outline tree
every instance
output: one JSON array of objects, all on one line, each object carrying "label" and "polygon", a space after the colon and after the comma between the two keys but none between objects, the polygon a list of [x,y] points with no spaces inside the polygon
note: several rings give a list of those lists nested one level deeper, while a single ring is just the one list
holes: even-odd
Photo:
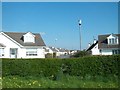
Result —
[{"label": "tree", "polygon": [[90,55],[90,53],[84,50],[85,51],[80,51],[76,53],[73,55],[71,56],[73,57],[77,57],[75,58],[80,57],[82,57]]}]

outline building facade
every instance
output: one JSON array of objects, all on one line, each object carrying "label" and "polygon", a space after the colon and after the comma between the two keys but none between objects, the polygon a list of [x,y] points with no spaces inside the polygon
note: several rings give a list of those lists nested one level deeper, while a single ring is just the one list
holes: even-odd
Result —
[{"label": "building facade", "polygon": [[95,42],[97,43],[94,43],[88,47],[87,51],[90,51],[92,55],[109,55],[120,54],[120,43],[119,45],[120,39],[120,34],[108,34],[106,35],[99,35],[98,37],[98,41]]},{"label": "building facade", "polygon": [[25,33],[11,32],[0,32],[0,58],[45,58],[44,49],[42,48],[46,45],[45,44],[42,38],[39,33],[34,34],[30,32]]}]

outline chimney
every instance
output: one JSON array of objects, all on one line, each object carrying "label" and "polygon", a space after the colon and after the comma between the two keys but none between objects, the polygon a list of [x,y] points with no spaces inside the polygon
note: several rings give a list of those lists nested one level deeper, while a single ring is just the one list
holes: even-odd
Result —
[{"label": "chimney", "polygon": [[88,46],[89,47],[92,45],[89,43]]},{"label": "chimney", "polygon": [[94,45],[97,41],[98,40],[94,39],[93,43]]}]

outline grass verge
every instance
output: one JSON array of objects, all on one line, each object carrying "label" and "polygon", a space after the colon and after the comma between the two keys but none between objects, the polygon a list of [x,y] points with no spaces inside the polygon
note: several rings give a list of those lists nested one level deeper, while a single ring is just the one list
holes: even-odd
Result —
[{"label": "grass verge", "polygon": [[88,78],[89,77],[85,78],[82,78],[77,76],[73,76],[66,75],[62,76],[59,80],[53,80],[49,78],[45,77],[36,77],[30,76],[26,77],[14,76],[8,76],[1,78],[3,79],[2,86],[3,84],[3,88],[118,88],[118,85],[117,78],[115,79],[116,78],[112,79],[108,79],[108,78],[106,79],[103,77],[98,76],[96,79]]}]

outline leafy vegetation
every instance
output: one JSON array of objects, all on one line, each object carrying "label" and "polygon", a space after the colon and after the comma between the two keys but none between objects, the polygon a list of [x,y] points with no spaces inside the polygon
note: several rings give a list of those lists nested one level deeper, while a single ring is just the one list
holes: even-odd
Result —
[{"label": "leafy vegetation", "polygon": [[38,77],[28,76],[24,77],[14,76],[9,76],[3,77],[3,88],[118,88],[118,81],[117,81],[118,79],[114,77],[115,78],[110,79],[109,77],[106,78],[98,76],[97,75],[96,79],[93,79],[88,76],[87,76],[84,78],[82,78],[78,76],[73,76],[65,75],[59,80],[52,80],[46,77]]},{"label": "leafy vegetation", "polygon": [[53,58],[53,55],[51,53],[47,53],[45,56],[45,58]]},{"label": "leafy vegetation", "polygon": [[89,56],[91,55],[90,52],[86,51],[80,51],[78,52],[77,52],[73,55],[70,57],[75,57],[76,58],[80,57]]},{"label": "leafy vegetation", "polygon": [[28,87],[39,88],[37,87],[46,88],[81,88],[85,87],[94,88],[117,88],[118,86],[118,67],[120,56],[120,55],[114,55],[112,56],[88,56],[79,58],[63,59],[55,59],[57,58],[49,59],[3,59],[2,62],[2,66],[3,86],[4,88],[13,87],[20,87],[24,88]]},{"label": "leafy vegetation", "polygon": [[88,74],[93,76],[97,75],[106,76],[110,74],[113,75],[118,75],[118,66],[120,55],[114,55],[112,56],[94,56],[78,58],[64,59],[16,59],[18,60],[12,59],[3,59],[2,66],[3,71],[2,72],[3,76],[13,75],[26,76],[40,76],[51,77],[53,74],[56,78],[60,72],[64,72],[62,73],[74,76],[84,76]]}]

